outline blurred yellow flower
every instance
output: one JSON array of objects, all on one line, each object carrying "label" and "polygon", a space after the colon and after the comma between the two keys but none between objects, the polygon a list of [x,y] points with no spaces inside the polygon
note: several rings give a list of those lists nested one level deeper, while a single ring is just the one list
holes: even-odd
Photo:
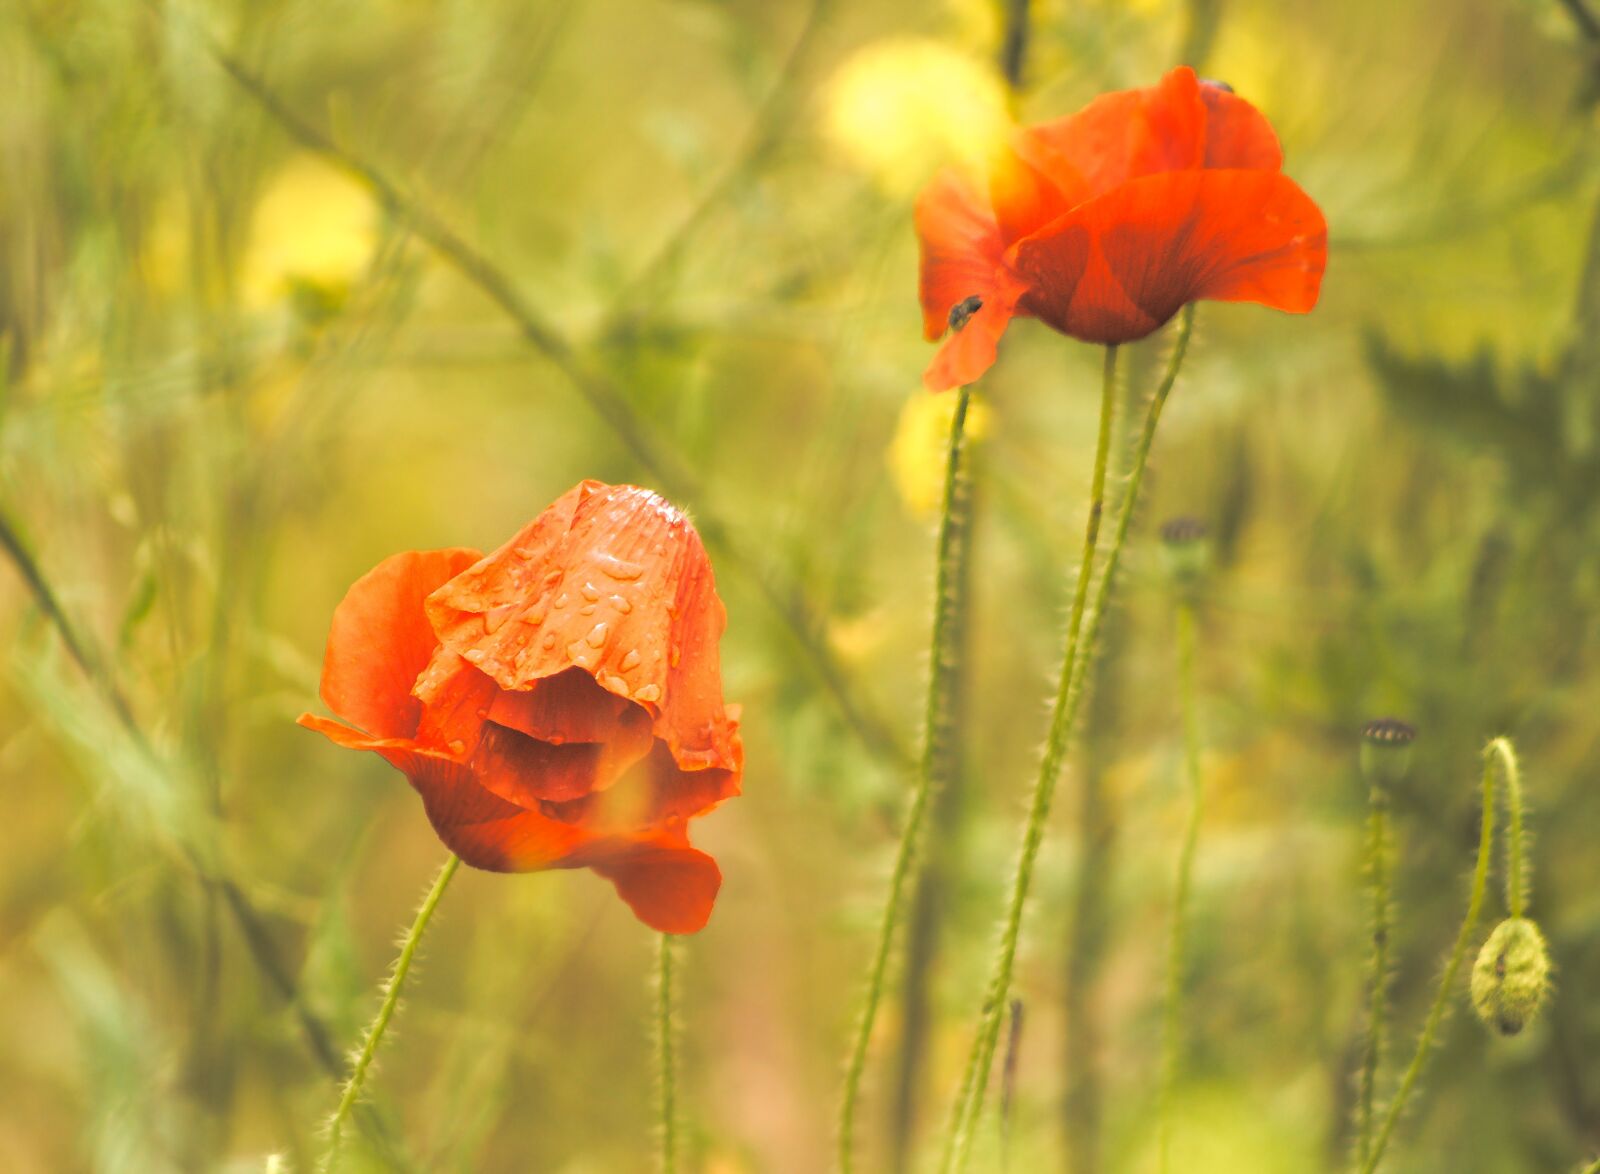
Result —
[{"label": "blurred yellow flower", "polygon": [[[950,428],[957,401],[955,394],[932,394],[919,389],[909,397],[901,409],[895,431],[887,451],[887,463],[896,489],[910,512],[918,516],[927,516],[936,512],[942,504]],[[975,397],[969,405],[965,428],[969,443],[981,440],[987,433],[990,421],[988,405]]]},{"label": "blurred yellow flower", "polygon": [[874,42],[855,53],[831,77],[825,91],[825,128],[828,138],[851,161],[891,192],[905,195],[920,185],[941,165],[950,163],[983,173],[995,148],[1003,141],[1010,123],[1003,83],[994,69],[934,39],[897,38]]},{"label": "blurred yellow flower", "polygon": [[311,295],[314,301],[337,304],[367,265],[376,249],[378,226],[377,210],[367,191],[335,168],[304,154],[290,161],[272,180],[255,208],[247,247],[239,274],[239,294],[245,305],[259,309],[289,297]]}]

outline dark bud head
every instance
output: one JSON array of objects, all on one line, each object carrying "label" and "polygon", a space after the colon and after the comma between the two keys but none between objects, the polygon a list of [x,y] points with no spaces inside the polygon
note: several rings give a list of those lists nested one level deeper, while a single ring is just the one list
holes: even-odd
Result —
[{"label": "dark bud head", "polygon": [[1412,745],[1417,735],[1416,727],[1398,718],[1386,717],[1371,720],[1362,728],[1360,758],[1362,772],[1369,785],[1379,790],[1384,790],[1403,781],[1409,772],[1412,759]]},{"label": "dark bud head", "polygon": [[1205,576],[1211,563],[1211,547],[1207,525],[1202,519],[1191,516],[1177,516],[1163,523],[1159,531],[1162,544],[1163,565],[1170,579],[1182,589],[1193,590]]},{"label": "dark bud head", "polygon": [[977,295],[971,295],[961,301],[951,308],[948,318],[950,329],[954,331],[960,331],[968,322],[983,306],[982,298]]}]

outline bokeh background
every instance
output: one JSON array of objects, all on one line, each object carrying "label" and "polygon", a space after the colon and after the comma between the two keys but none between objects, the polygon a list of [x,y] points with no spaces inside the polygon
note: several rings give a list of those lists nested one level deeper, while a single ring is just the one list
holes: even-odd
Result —
[{"label": "bokeh background", "polygon": [[[929,622],[934,501],[949,401],[923,394],[910,201],[936,166],[968,156],[1014,104],[1024,119],[1051,117],[1190,60],[1265,110],[1332,232],[1323,303],[1307,318],[1208,304],[1162,432],[1090,710],[1057,798],[1015,986],[1025,1012],[1008,1119],[986,1118],[977,1163],[1080,1174],[1152,1171],[1168,895],[1185,805],[1174,676],[1173,597],[1156,554],[1158,523],[1178,513],[1209,520],[1216,558],[1200,609],[1200,702],[1210,809],[1200,842],[1177,1154],[1192,1173],[1339,1170],[1347,1152],[1366,948],[1356,730],[1386,712],[1420,725],[1414,773],[1396,802],[1395,1071],[1407,1056],[1465,904],[1482,743],[1506,732],[1523,751],[1534,841],[1534,903],[1558,968],[1555,998],[1534,1028],[1503,1042],[1458,1007],[1384,1168],[1397,1174],[1568,1171],[1600,1146],[1600,38],[1585,0],[1375,0],[1289,5],[1270,0],[862,0],[6,0],[0,9],[0,795],[0,1169],[19,1172],[313,1169],[342,1062],[442,851],[400,775],[292,725],[315,698],[327,619],[349,582],[396,549],[497,544],[581,477],[652,484],[692,511],[711,544],[731,620],[724,648],[728,695],[746,706],[747,794],[696,825],[727,877],[713,922],[681,947],[685,1156],[692,1170],[810,1172],[828,1168],[842,1067],[919,732]],[[929,1158],[966,1046],[1040,739],[1084,509],[1100,355],[1024,322],[981,392],[962,781],[942,804],[909,944],[875,1043],[860,1127],[866,1169],[912,1169]],[[643,1171],[651,1157],[650,936],[594,875],[460,876],[447,897],[378,1070],[350,1167],[437,1171]],[[1123,435],[1166,355],[1162,336],[1129,349]],[[1007,86],[1007,28],[1021,32],[1021,85]]]}]

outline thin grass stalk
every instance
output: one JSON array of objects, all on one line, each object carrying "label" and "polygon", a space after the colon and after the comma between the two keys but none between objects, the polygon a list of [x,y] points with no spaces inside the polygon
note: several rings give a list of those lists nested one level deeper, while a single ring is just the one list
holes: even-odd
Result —
[{"label": "thin grass stalk", "polygon": [[1515,770],[1515,758],[1508,742],[1501,738],[1493,740],[1485,750],[1482,783],[1482,810],[1479,848],[1467,910],[1412,1058],[1370,1151],[1361,1165],[1361,1174],[1373,1174],[1381,1161],[1398,1120],[1415,1088],[1434,1043],[1471,941],[1476,932],[1486,891],[1496,815],[1494,779],[1496,762],[1504,760]]},{"label": "thin grass stalk", "polygon": [[907,885],[914,871],[921,830],[931,798],[946,777],[956,736],[952,724],[951,692],[960,668],[951,636],[961,627],[960,596],[955,587],[963,578],[961,563],[967,544],[956,539],[965,529],[966,498],[962,490],[966,422],[971,396],[969,387],[959,388],[950,428],[937,549],[929,682],[925,714],[925,737],[918,773],[895,857],[860,1016],[848,1058],[838,1126],[838,1164],[848,1174],[854,1166],[854,1125],[861,1083]]},{"label": "thin grass stalk", "polygon": [[343,1125],[358,1101],[378,1048],[399,1004],[400,996],[422,938],[443,894],[462,861],[453,853],[442,866],[404,939],[392,974],[384,986],[384,996],[377,1015],[366,1031],[361,1049],[356,1056],[338,1104],[327,1125],[328,1147],[323,1169],[330,1172],[336,1168],[340,1155]]},{"label": "thin grass stalk", "polygon": [[[1036,784],[993,976],[980,1016],[980,1024],[951,1116],[941,1170],[964,1169],[981,1111],[1000,1021],[999,1010],[1007,994],[1020,930],[1021,917],[1053,790],[1079,703],[1101,623],[1105,616],[1159,420],[1177,376],[1191,335],[1194,312],[1191,304],[1181,312],[1176,340],[1168,366],[1146,412],[1130,469],[1129,480],[1103,570],[1083,632],[1083,655],[1079,657],[1078,641],[1069,638],[1044,758]],[[1096,507],[1103,504],[1103,483],[1091,503],[1091,523],[1097,530]],[[1104,452],[1096,459],[1103,480]],[[1077,626],[1069,621],[1069,636]]]},{"label": "thin grass stalk", "polygon": [[1365,867],[1369,880],[1372,949],[1368,979],[1369,1004],[1358,1093],[1357,1126],[1357,1161],[1363,1165],[1371,1155],[1377,1076],[1386,1044],[1391,900],[1390,896],[1387,797],[1374,786],[1370,791],[1365,857]]},{"label": "thin grass stalk", "polygon": [[1181,1061],[1183,1037],[1183,991],[1185,976],[1188,911],[1198,836],[1204,812],[1204,791],[1201,771],[1199,730],[1195,681],[1195,660],[1198,624],[1193,598],[1184,597],[1177,606],[1177,636],[1180,704],[1184,747],[1184,768],[1190,804],[1177,867],[1171,919],[1164,1011],[1163,1056],[1159,1098],[1159,1170],[1164,1174],[1170,1169],[1171,1101]]}]

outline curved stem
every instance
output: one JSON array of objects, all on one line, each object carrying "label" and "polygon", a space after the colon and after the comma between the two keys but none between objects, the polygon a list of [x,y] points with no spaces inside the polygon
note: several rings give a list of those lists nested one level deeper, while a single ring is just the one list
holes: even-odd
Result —
[{"label": "curved stem", "polygon": [[1435,1041],[1436,1035],[1479,920],[1486,890],[1496,814],[1494,778],[1496,760],[1515,762],[1509,744],[1504,738],[1491,742],[1484,753],[1480,842],[1468,907],[1413,1057],[1385,1116],[1381,1130],[1361,1167],[1362,1174],[1373,1174],[1382,1158],[1399,1117],[1415,1086]]},{"label": "curved stem", "polygon": [[1369,978],[1369,1011],[1359,1088],[1357,1144],[1357,1162],[1365,1163],[1371,1153],[1376,1079],[1385,1044],[1388,970],[1388,940],[1391,897],[1389,884],[1387,798],[1378,788],[1370,791],[1365,865],[1370,879],[1372,950]]},{"label": "curved stem", "polygon": [[1524,806],[1518,759],[1509,738],[1499,737],[1490,742],[1484,753],[1499,760],[1504,778],[1508,825],[1505,841],[1505,899],[1510,918],[1522,918],[1530,895],[1530,883],[1526,874],[1525,855]]},{"label": "curved stem", "polygon": [[384,988],[384,997],[377,1016],[369,1026],[337,1107],[328,1125],[329,1144],[324,1169],[331,1171],[338,1161],[342,1136],[342,1127],[358,1100],[377,1049],[397,1008],[402,990],[423,935],[445,890],[461,863],[460,858],[452,854],[442,866],[422,904],[410,929],[406,935],[392,974]]},{"label": "curved stem", "polygon": [[1190,808],[1179,858],[1174,891],[1164,1015],[1164,1047],[1159,1102],[1159,1170],[1164,1174],[1170,1169],[1171,1101],[1180,1063],[1182,1038],[1182,1015],[1188,909],[1198,836],[1203,816],[1204,798],[1200,758],[1200,745],[1195,686],[1196,609],[1192,599],[1185,598],[1179,602],[1177,614],[1180,700],[1184,740],[1185,771],[1190,797]]},{"label": "curved stem", "polygon": [[656,1039],[658,1064],[659,1126],[659,1166],[663,1174],[673,1174],[676,1170],[676,1103],[675,1030],[672,943],[670,934],[661,933],[658,940],[656,986]]},{"label": "curved stem", "polygon": [[961,562],[968,545],[957,538],[964,531],[966,502],[962,472],[965,446],[965,422],[972,396],[969,387],[959,388],[950,429],[940,526],[937,544],[930,673],[925,716],[925,739],[917,777],[891,873],[888,892],[868,978],[863,1005],[848,1060],[838,1128],[838,1163],[843,1172],[853,1169],[855,1113],[871,1037],[883,991],[888,961],[931,796],[946,782],[953,741],[951,694],[959,665],[951,635],[960,628],[958,583],[963,579]]}]

